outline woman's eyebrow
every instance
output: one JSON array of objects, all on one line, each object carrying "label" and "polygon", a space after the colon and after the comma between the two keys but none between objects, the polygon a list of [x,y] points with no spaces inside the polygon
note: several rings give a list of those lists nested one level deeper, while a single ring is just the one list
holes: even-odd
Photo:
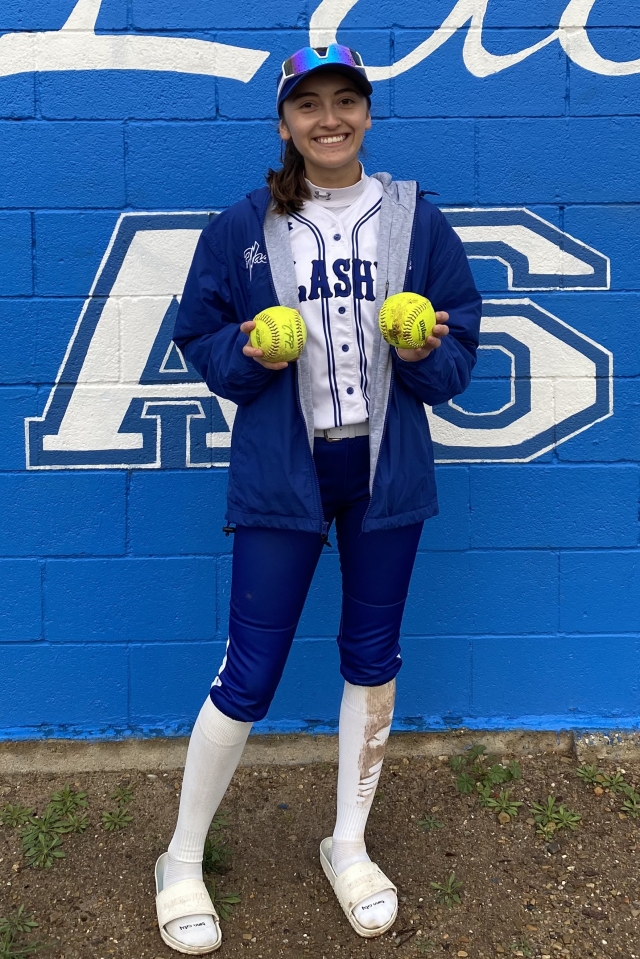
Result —
[{"label": "woman's eyebrow", "polygon": [[289,99],[297,100],[303,98],[310,96],[319,96],[319,94],[315,92],[311,91],[300,92],[296,93],[295,91],[291,95]]},{"label": "woman's eyebrow", "polygon": [[[300,92],[296,93],[295,90],[291,95],[290,99],[295,100],[303,98],[310,96],[319,96],[320,94],[316,92],[312,91]],[[356,89],[352,87],[345,87],[336,91],[331,95],[337,96],[346,93],[357,93]]]}]

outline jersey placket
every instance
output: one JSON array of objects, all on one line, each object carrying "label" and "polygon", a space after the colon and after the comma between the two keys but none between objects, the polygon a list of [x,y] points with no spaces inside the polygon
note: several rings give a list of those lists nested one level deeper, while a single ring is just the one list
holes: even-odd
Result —
[{"label": "jersey placket", "polygon": [[350,276],[352,267],[349,235],[350,231],[340,217],[329,210],[322,209],[323,216],[328,221],[324,231],[327,238],[327,270],[332,276],[331,282],[333,298],[329,300],[329,313],[334,346],[336,377],[339,391],[343,423],[363,422],[368,416],[359,384],[358,353]]}]

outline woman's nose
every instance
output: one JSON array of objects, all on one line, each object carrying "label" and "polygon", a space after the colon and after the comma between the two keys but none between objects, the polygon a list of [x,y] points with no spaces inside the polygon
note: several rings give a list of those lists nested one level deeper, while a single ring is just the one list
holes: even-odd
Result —
[{"label": "woman's nose", "polygon": [[322,125],[326,127],[335,128],[340,122],[333,111],[329,110],[323,114],[321,122]]}]

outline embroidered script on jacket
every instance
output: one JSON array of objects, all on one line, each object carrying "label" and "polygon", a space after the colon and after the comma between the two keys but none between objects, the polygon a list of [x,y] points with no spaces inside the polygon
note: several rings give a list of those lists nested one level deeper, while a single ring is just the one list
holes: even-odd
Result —
[{"label": "embroidered script on jacket", "polygon": [[252,246],[244,250],[244,258],[246,266],[249,272],[249,277],[251,281],[253,267],[257,264],[267,264],[267,256],[259,251],[259,244],[256,240]]}]

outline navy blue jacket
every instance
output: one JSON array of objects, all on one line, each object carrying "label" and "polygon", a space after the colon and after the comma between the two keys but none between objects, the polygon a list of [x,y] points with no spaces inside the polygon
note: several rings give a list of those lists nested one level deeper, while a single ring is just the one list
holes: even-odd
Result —
[{"label": "navy blue jacket", "polygon": [[[238,404],[231,442],[227,520],[231,523],[325,532],[312,451],[313,424],[308,421],[310,405],[299,361],[280,371],[267,370],[241,352],[248,339],[238,326],[264,309],[284,300],[276,295],[276,288],[296,289],[293,259],[286,237],[286,222],[281,242],[268,244],[264,221],[274,216],[267,187],[257,190],[212,220],[200,236],[182,297],[174,331],[174,341],[214,393]],[[387,174],[376,174],[385,186],[380,227],[405,238],[406,252],[394,261],[401,243],[388,241],[378,252],[378,310],[385,296],[402,289],[428,296],[436,310],[448,311],[450,334],[424,361],[405,362],[380,338],[377,414],[372,411],[371,502],[362,527],[366,531],[418,522],[438,513],[432,444],[424,405],[443,404],[466,389],[476,357],[482,305],[461,242],[439,209],[419,196],[416,183],[394,183]]]}]

